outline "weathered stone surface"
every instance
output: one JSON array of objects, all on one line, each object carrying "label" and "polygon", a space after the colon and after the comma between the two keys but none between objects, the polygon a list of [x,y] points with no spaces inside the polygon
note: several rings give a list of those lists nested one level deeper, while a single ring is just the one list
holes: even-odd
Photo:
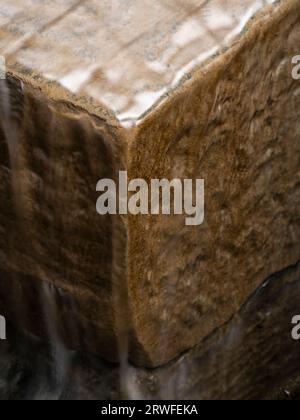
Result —
[{"label": "weathered stone surface", "polygon": [[[290,58],[298,53],[300,9],[297,0],[287,0],[273,9],[268,9],[253,22],[238,43],[200,69],[137,127],[127,131],[118,126],[109,111],[97,110],[91,102],[74,104],[65,94],[57,93],[55,84],[43,84],[35,77],[22,85],[15,76],[9,78],[9,92],[13,112],[7,120],[4,107],[1,116],[0,149],[0,311],[19,326],[53,341],[61,341],[68,347],[88,350],[115,362],[119,359],[118,346],[126,359],[126,330],[129,329],[129,356],[132,363],[150,367],[162,365],[194,346],[230,319],[265,279],[299,260],[300,151],[298,110],[300,105],[299,84],[291,78]],[[120,169],[128,169],[131,178],[204,178],[206,183],[206,219],[202,227],[185,227],[183,216],[130,216],[127,221],[116,216],[100,218],[95,211],[96,183],[101,178],[115,178]],[[24,71],[18,70],[16,74],[23,78]]]},{"label": "weathered stone surface", "polygon": [[291,77],[291,58],[298,53],[300,42],[300,10],[298,1],[286,1],[270,15],[266,14],[257,19],[239,43],[194,74],[193,78],[182,86],[164,105],[148,116],[138,128],[134,140],[130,145],[128,168],[132,178],[154,179],[197,178],[205,180],[206,196],[205,223],[198,227],[185,226],[185,216],[129,216],[129,294],[134,326],[141,344],[150,356],[153,365],[163,364],[197,343],[231,317],[265,278],[300,259],[300,222],[299,218],[300,198],[300,135],[299,112],[300,106],[299,83]]}]

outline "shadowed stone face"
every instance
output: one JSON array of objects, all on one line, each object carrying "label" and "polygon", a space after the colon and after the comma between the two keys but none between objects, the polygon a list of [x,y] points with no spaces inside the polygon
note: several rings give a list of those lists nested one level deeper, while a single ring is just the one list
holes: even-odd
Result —
[{"label": "shadowed stone face", "polygon": [[[87,341],[90,349],[113,359],[117,358],[113,297],[114,264],[122,264],[122,255],[118,255],[119,261],[115,263],[114,230],[119,222],[107,216],[99,219],[95,210],[96,193],[95,186],[99,178],[114,178],[117,166],[122,164],[116,156],[116,129],[106,124],[98,118],[94,118],[83,112],[78,112],[66,103],[53,103],[28,85],[22,86],[16,79],[10,78],[6,81],[1,81],[2,92],[6,89],[10,99],[7,103],[9,114],[8,120],[1,119],[0,156],[1,199],[0,210],[0,261],[1,301],[14,318],[37,334],[45,334],[46,323],[45,302],[47,298],[43,284],[50,288],[51,298],[59,313],[56,322],[59,333],[70,345],[86,347]],[[122,227],[120,223],[118,239],[122,242]]]}]

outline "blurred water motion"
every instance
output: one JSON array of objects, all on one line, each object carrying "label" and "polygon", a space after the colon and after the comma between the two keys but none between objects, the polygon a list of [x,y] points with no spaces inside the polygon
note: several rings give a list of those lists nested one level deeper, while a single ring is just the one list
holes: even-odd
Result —
[{"label": "blurred water motion", "polygon": [[57,0],[53,1],[35,0],[0,0],[0,53],[12,61],[16,61],[28,68],[36,70],[49,79],[56,80],[73,92],[87,95],[109,106],[122,121],[136,120],[148,109],[173,85],[177,83],[184,74],[217,52],[221,47],[228,46],[243,29],[250,18],[264,6],[275,0],[100,0]]}]

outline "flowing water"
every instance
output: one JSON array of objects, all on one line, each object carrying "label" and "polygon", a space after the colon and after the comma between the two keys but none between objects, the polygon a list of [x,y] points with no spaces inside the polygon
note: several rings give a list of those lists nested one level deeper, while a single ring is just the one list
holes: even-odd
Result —
[{"label": "flowing water", "polygon": [[[18,149],[20,138],[20,127],[22,123],[23,113],[23,83],[9,77],[0,81],[0,100],[1,124],[6,141],[9,159],[14,208],[14,212],[16,217],[15,221],[18,225],[22,225],[22,189]],[[41,306],[44,312],[44,321],[47,328],[47,338],[50,344],[51,352],[51,359],[50,361],[51,371],[49,375],[44,374],[44,380],[38,384],[38,390],[34,397],[37,399],[59,399],[64,390],[68,374],[72,352],[68,351],[63,344],[58,331],[59,315],[57,305],[57,290],[49,283],[42,281],[40,288],[40,294]],[[26,302],[23,302],[24,298],[22,291],[18,290],[13,291],[15,299],[15,304],[21,309],[18,312],[20,316],[27,315],[21,312],[26,308]],[[10,238],[8,238],[8,249],[13,251],[13,245],[10,244]],[[26,232],[24,234],[26,238]]]},{"label": "flowing water", "polygon": [[[101,85],[98,90],[94,88],[94,82],[91,76],[98,68],[94,65],[88,67],[92,71],[84,71],[87,75],[85,85],[81,87],[85,94],[90,94],[92,88],[95,95],[105,102],[109,102],[124,123],[131,120],[135,121],[157,100],[171,87],[174,87],[183,76],[220,49],[219,42],[208,51],[200,51],[193,60],[186,58],[180,71],[172,61],[179,51],[191,41],[187,39],[186,33],[196,29],[200,33],[202,29],[207,23],[202,22],[202,16],[199,24],[193,20],[181,21],[179,27],[181,31],[172,37],[167,49],[162,51],[158,60],[152,59],[150,52],[145,60],[146,65],[143,74],[138,76],[142,80],[147,71],[151,73],[151,89],[146,90],[144,85],[140,88],[136,83],[127,83],[133,91],[127,92],[128,97],[122,100],[119,94],[121,81],[123,89],[123,74],[116,71],[120,67],[118,62],[112,60],[104,60],[112,67],[103,69],[103,79],[105,88]],[[34,364],[36,369],[40,369],[39,376],[33,379],[31,383],[35,399],[58,399],[63,398],[69,385],[71,375],[74,375],[74,365],[75,353],[67,349],[63,343],[58,327],[60,321],[59,306],[64,304],[64,296],[62,292],[46,281],[41,281],[39,296],[43,310],[43,315],[47,331],[47,340],[49,344],[49,358],[48,369],[40,363]],[[23,115],[23,84],[8,77],[4,80],[0,80],[0,102],[1,122],[7,145],[17,222],[21,220],[22,209],[18,197],[22,196],[18,147],[20,141],[19,130]],[[128,399],[145,399],[145,393],[139,385],[139,374],[137,369],[131,366],[128,360],[128,333],[126,325],[119,328],[119,344],[120,362],[119,373],[121,393],[122,397]],[[188,363],[184,358],[174,376],[170,375],[167,380],[162,380],[159,386],[159,397],[172,399],[180,396],[180,386],[186,382],[190,372]],[[241,12],[239,18],[244,18],[235,24],[233,20],[228,27],[228,42],[234,38],[238,29],[243,30],[247,22],[266,2],[259,1],[250,3],[247,13]],[[76,91],[77,87],[74,81],[74,70],[80,75],[81,71],[77,68],[62,77],[61,70],[53,66],[54,78],[44,69],[43,73],[51,78],[57,79],[72,90]],[[229,351],[236,346],[241,336],[240,324],[234,326],[221,345]],[[177,291],[173,289],[169,291],[170,298],[166,310],[171,313],[174,299],[173,294]],[[162,351],[170,345],[165,339],[164,329],[162,325],[161,335]],[[231,369],[225,358],[218,362],[225,373]],[[157,83],[152,83],[152,79],[160,78],[161,89],[157,89]],[[136,74],[133,70],[129,79],[136,81]],[[86,382],[80,380],[76,385],[84,387]],[[110,375],[105,368],[104,382]],[[101,367],[96,363],[98,371],[102,373]],[[221,386],[226,387],[226,382],[222,381]],[[25,53],[24,63],[28,64]],[[76,325],[72,325],[76,335]],[[111,90],[105,93],[106,86]],[[121,305],[117,298],[117,307]],[[170,67],[173,73],[170,78]],[[123,310],[119,310],[122,318]],[[211,360],[212,365],[214,361],[214,355]],[[115,369],[110,369],[113,375]],[[201,36],[197,35],[193,41]],[[88,379],[92,382],[96,378]],[[137,54],[135,49],[133,56]]]},{"label": "flowing water", "polygon": [[52,389],[42,393],[35,398],[39,399],[56,400],[61,398],[67,382],[71,364],[72,354],[69,350],[67,350],[62,342],[58,329],[59,317],[59,312],[57,307],[56,294],[57,292],[53,285],[49,284],[44,281],[41,286],[41,292],[40,296],[42,305],[44,312],[45,322],[47,327],[48,339],[50,345],[52,362],[52,380],[53,382]]},{"label": "flowing water", "polygon": [[23,83],[19,80],[14,79],[8,75],[6,78],[0,80],[0,108],[2,116],[1,120],[7,143],[12,173],[16,168],[18,154],[17,150],[19,138],[19,129],[23,116]]}]

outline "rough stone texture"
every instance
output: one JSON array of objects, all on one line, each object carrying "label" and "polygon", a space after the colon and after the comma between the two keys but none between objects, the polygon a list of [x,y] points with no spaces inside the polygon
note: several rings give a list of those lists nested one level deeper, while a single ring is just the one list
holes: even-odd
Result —
[{"label": "rough stone texture", "polygon": [[[99,117],[94,117],[75,108],[71,103],[54,101],[48,98],[38,89],[9,75],[7,81],[1,79],[2,106],[0,132],[0,251],[0,294],[1,312],[20,325],[38,335],[48,336],[54,340],[59,337],[70,346],[88,349],[108,358],[117,360],[117,334],[115,300],[117,296],[114,291],[119,289],[117,282],[124,277],[126,234],[123,222],[117,217],[98,217],[95,207],[97,198],[96,185],[100,178],[114,178],[123,167],[122,156],[125,156],[121,130],[109,124]],[[10,107],[10,116],[6,118],[5,107],[7,97]]]},{"label": "rough stone texture", "polygon": [[185,216],[129,216],[129,296],[132,307],[133,322],[139,341],[151,358],[152,365],[163,364],[197,343],[231,317],[266,277],[300,260],[300,221],[299,217],[300,197],[300,126],[299,122],[300,84],[291,77],[291,58],[299,52],[300,38],[300,10],[298,1],[286,1],[269,16],[263,14],[235,46],[195,73],[191,81],[184,84],[175,95],[146,119],[137,129],[134,140],[130,145],[128,167],[132,178],[154,179],[197,178],[205,180],[206,196],[205,223],[198,227],[185,226]]},{"label": "rough stone texture", "polygon": [[[25,334],[8,325],[8,342],[0,342],[0,400],[49,399],[77,400],[81,399],[102,400],[126,398],[160,399],[233,400],[267,400],[271,399],[300,400],[300,343],[291,339],[291,314],[298,313],[300,302],[300,263],[269,278],[250,298],[238,313],[225,325],[183,356],[163,367],[152,370],[147,370],[130,367],[126,377],[121,379],[128,387],[121,393],[119,368],[87,354],[65,351],[63,356],[66,368],[63,375],[57,376],[57,361],[54,357],[53,348],[34,337]],[[28,354],[34,355],[33,360],[28,360]]]},{"label": "rough stone texture", "polygon": [[[101,118],[92,103],[75,105],[63,94],[57,93],[55,84],[41,84],[38,77],[23,85],[14,77],[9,78],[8,86],[13,111],[9,119],[1,118],[0,147],[0,311],[16,324],[52,341],[62,341],[67,347],[84,349],[114,361],[118,360],[118,343],[124,359],[126,355],[125,332],[129,328],[129,354],[131,362],[152,368],[164,364],[198,343],[229,320],[265,279],[299,260],[300,153],[298,110],[300,105],[299,84],[291,78],[290,58],[298,53],[300,9],[298,0],[287,0],[274,9],[267,9],[250,25],[240,41],[197,71],[174,92],[163,105],[149,115],[139,127],[128,131],[121,129],[101,106]],[[114,217],[102,218],[96,214],[96,183],[101,178],[115,178],[118,170],[128,168],[132,178],[204,178],[206,182],[206,221],[198,228],[184,227],[184,217],[147,216],[129,217],[127,221]],[[23,79],[23,70],[13,72]]]}]

